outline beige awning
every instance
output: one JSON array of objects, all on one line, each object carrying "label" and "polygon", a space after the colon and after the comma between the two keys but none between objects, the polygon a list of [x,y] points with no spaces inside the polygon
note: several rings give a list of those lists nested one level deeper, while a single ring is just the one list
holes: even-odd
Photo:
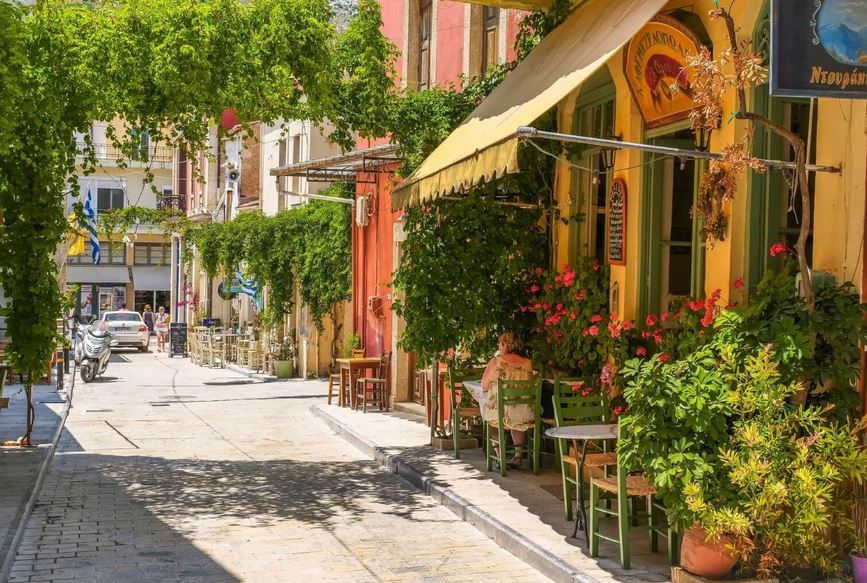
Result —
[{"label": "beige awning", "polygon": [[482,181],[518,171],[517,157],[518,139],[516,133],[518,127],[529,125],[573,91],[601,67],[665,5],[667,0],[594,0],[578,7],[563,24],[549,34],[479,106],[422,164],[406,181],[395,189],[392,203],[395,210],[402,207],[472,186]]}]

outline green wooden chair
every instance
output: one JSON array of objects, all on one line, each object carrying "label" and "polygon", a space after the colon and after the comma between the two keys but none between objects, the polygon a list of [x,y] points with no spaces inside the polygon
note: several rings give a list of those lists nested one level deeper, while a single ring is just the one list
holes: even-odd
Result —
[{"label": "green wooden chair", "polygon": [[469,393],[463,386],[463,381],[481,379],[486,368],[475,368],[459,371],[455,370],[453,364],[449,364],[448,373],[449,377],[451,414],[452,434],[455,458],[460,459],[460,442],[464,435],[471,436],[470,432],[462,432],[462,424],[481,417],[480,408]]},{"label": "green wooden chair", "polygon": [[[528,438],[527,449],[532,462],[533,473],[538,475],[540,467],[541,445],[541,377],[537,376],[530,380],[498,380],[497,405],[498,416],[496,424],[489,421],[485,424],[486,460],[486,470],[491,472],[493,461],[497,459],[500,469],[501,476],[505,477],[507,473],[507,454],[515,452],[515,446],[507,444],[506,435],[507,430],[504,425],[505,408],[509,406],[520,405],[530,405],[534,412],[534,426],[528,430]],[[498,455],[494,448],[499,450]]]},{"label": "green wooden chair", "polygon": [[[579,507],[584,505],[584,487],[583,474],[584,468],[605,468],[617,464],[616,452],[608,451],[607,443],[600,445],[589,443],[586,448],[579,449],[577,443],[573,442],[573,452],[569,451],[569,441],[557,439],[562,479],[566,520],[573,520],[573,502],[577,490]],[[567,378],[555,377],[553,398],[555,422],[557,427],[576,425],[605,424],[610,422],[607,400],[602,392],[598,391],[591,395],[583,396],[572,388],[577,383],[585,383],[592,386],[592,380],[584,378]],[[574,472],[574,478],[569,474]]]},{"label": "green wooden chair", "polygon": [[[645,529],[649,531],[651,552],[658,552],[658,536],[667,538],[669,563],[673,566],[679,565],[678,548],[678,535],[659,521],[660,516],[665,516],[665,509],[655,499],[656,488],[644,475],[632,475],[622,464],[618,464],[615,476],[595,478],[591,478],[590,487],[590,517],[589,521],[590,541],[590,556],[595,557],[599,556],[599,540],[603,539],[618,545],[620,552],[620,559],[623,569],[630,569],[630,530]],[[618,525],[617,536],[608,536],[599,532],[600,514],[615,517]],[[630,498],[644,498],[646,502],[646,512],[637,511],[638,504],[632,505],[634,512],[630,512]],[[630,518],[647,521],[641,526]],[[611,509],[606,502],[610,500],[615,503]]]}]

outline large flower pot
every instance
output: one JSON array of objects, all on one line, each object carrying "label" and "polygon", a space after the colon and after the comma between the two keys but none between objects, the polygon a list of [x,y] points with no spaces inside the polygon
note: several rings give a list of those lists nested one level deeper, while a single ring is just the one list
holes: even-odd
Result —
[{"label": "large flower pot", "polygon": [[853,573],[853,576],[855,583],[867,583],[867,557],[858,556],[853,554],[851,557]]},{"label": "large flower pot", "polygon": [[276,377],[282,379],[291,378],[294,374],[294,360],[276,360],[274,363],[275,373]]},{"label": "large flower pot", "polygon": [[707,533],[703,529],[695,527],[684,532],[681,550],[681,566],[693,574],[713,579],[723,578],[731,571],[737,561],[726,549],[724,544],[706,540]]}]

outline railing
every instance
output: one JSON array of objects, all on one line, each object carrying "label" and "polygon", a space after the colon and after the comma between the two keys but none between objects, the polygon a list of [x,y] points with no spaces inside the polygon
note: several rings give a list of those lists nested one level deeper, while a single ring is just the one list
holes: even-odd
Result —
[{"label": "railing", "polygon": [[[95,143],[91,146],[96,159],[103,163],[107,161],[116,163],[119,159],[129,165],[148,165],[166,167],[172,163],[174,158],[174,149],[169,147],[151,145],[147,147],[141,147],[137,153],[138,155],[136,160],[130,160],[128,155],[119,148],[112,144]],[[84,158],[89,149],[85,142],[78,142],[77,146],[79,158]]]},{"label": "railing", "polygon": [[157,210],[168,210],[172,209],[184,212],[186,212],[186,196],[175,195],[157,194]]}]

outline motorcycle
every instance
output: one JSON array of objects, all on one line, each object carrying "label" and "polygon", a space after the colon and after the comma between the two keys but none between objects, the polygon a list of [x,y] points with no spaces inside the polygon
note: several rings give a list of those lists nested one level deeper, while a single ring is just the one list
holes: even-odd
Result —
[{"label": "motorcycle", "polygon": [[101,375],[106,370],[111,353],[111,335],[105,327],[98,326],[93,320],[91,324],[78,327],[74,330],[74,336],[76,340],[74,356],[77,365],[80,371],[80,376],[83,382],[87,383],[93,380],[97,375]]}]

